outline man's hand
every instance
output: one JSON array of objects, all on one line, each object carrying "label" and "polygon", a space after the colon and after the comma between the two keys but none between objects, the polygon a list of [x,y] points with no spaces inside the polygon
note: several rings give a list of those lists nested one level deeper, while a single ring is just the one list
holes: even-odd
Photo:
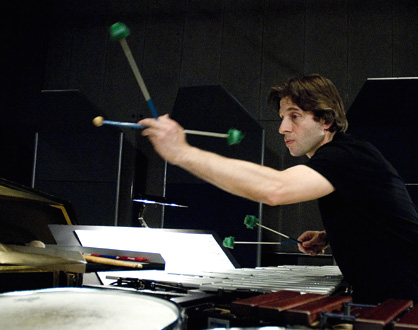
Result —
[{"label": "man's hand", "polygon": [[307,231],[298,237],[298,240],[302,242],[302,244],[298,244],[298,247],[301,252],[314,256],[319,254],[323,254],[325,249],[328,247],[328,241],[327,236],[325,231]]},{"label": "man's hand", "polygon": [[187,142],[183,128],[174,120],[170,119],[168,114],[166,114],[157,119],[147,118],[140,121],[139,124],[148,127],[143,130],[141,134],[148,137],[149,140],[152,144],[155,150],[162,158],[175,165],[183,154],[186,148],[190,146]]}]

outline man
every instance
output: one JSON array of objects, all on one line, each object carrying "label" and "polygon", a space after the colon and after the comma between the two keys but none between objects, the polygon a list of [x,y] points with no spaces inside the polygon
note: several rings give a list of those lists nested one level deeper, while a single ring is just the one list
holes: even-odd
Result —
[{"label": "man", "polygon": [[138,123],[148,127],[142,134],[148,137],[157,153],[169,162],[230,193],[272,206],[281,205],[319,199],[319,206],[325,231],[319,232],[307,231],[298,238],[304,243],[298,245],[301,251],[314,255],[321,251],[329,244],[332,249],[334,257],[346,280],[352,285],[354,301],[365,303],[378,303],[390,298],[412,299],[418,303],[418,215],[402,181],[398,174],[376,149],[368,143],[357,140],[345,133],[348,126],[342,100],[331,81],[319,75],[312,75],[299,78],[292,78],[280,86],[272,88],[269,97],[269,104],[275,108],[282,120],[279,129],[292,156],[307,155],[307,164],[294,166],[282,171],[249,162],[228,158],[190,146],[187,142],[182,127],[166,115],[157,119],[144,119]]}]

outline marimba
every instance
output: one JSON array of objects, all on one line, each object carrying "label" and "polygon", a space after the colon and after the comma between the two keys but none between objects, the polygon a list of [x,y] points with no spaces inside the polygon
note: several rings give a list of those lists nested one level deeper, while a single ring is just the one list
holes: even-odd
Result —
[{"label": "marimba", "polygon": [[257,319],[263,324],[271,324],[283,326],[298,325],[321,329],[326,329],[339,324],[344,324],[346,329],[363,330],[378,330],[391,329],[395,330],[418,329],[418,306],[413,307],[412,300],[390,299],[378,305],[369,305],[353,304],[350,296],[330,296],[318,294],[302,294],[293,291],[283,290],[277,292],[236,300],[231,303],[231,312],[241,318]]},{"label": "marimba", "polygon": [[[139,278],[134,279],[142,284],[148,281],[155,287],[167,287],[181,289],[181,297],[169,299],[184,306],[189,322],[188,329],[203,329],[201,323],[195,328],[193,322],[200,321],[204,318],[214,320],[220,324],[224,323],[228,327],[259,327],[266,326],[297,327],[319,329],[329,329],[336,325],[346,324],[350,329],[363,330],[393,330],[418,329],[418,307],[413,307],[412,301],[406,300],[391,299],[378,305],[363,305],[353,304],[349,290],[342,284],[342,275],[337,266],[292,266],[287,266],[234,269],[217,272],[195,272],[191,274],[176,274],[157,271],[137,271]],[[116,280],[124,284],[129,283],[130,279],[107,276],[111,280]],[[185,300],[187,305],[182,305]]]}]

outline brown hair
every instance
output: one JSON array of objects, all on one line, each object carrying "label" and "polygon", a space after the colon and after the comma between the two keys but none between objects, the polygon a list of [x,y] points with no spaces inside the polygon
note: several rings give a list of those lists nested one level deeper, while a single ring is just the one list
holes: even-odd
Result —
[{"label": "brown hair", "polygon": [[300,78],[296,77],[291,78],[279,86],[272,87],[268,97],[268,105],[278,112],[280,108],[280,100],[285,97],[289,97],[298,107],[305,111],[312,111],[314,114],[314,119],[318,121],[323,120],[327,124],[332,123],[329,130],[332,132],[345,132],[348,127],[348,123],[345,114],[343,102],[334,84],[328,79],[318,74],[312,74]]}]

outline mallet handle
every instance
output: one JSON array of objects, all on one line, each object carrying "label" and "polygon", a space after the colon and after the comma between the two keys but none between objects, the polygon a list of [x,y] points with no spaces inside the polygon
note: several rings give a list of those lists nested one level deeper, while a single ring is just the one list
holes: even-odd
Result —
[{"label": "mallet handle", "polygon": [[138,129],[143,129],[147,128],[145,126],[134,123],[127,122],[113,121],[107,120],[103,120],[102,124],[105,125],[117,126],[128,127]]},{"label": "mallet handle", "polygon": [[302,242],[298,241],[298,240],[291,237],[289,237],[289,236],[274,230],[270,228],[265,226],[258,223],[255,224],[262,228],[263,228],[277,234],[283,237],[291,240],[298,243],[302,244]]},{"label": "mallet handle", "polygon": [[143,265],[139,263],[121,260],[117,260],[99,257],[91,256],[87,255],[83,255],[86,261],[96,263],[109,265],[113,266],[126,267],[139,269],[143,268]]},{"label": "mallet handle", "polygon": [[[105,120],[103,120],[102,124],[105,125],[120,126],[133,128],[138,129],[143,129],[147,128],[145,126],[134,123],[117,121]],[[209,132],[193,130],[189,130],[185,129],[184,132],[185,134],[198,135],[209,136],[213,137],[226,138],[228,137],[228,134],[218,133]]]},{"label": "mallet handle", "polygon": [[144,81],[132,54],[127,42],[125,38],[119,40],[122,48],[129,63],[136,79],[145,99],[149,107],[154,118],[158,118],[158,115],[156,111],[155,107],[152,101]]},{"label": "mallet handle", "polygon": [[294,242],[263,242],[243,241],[235,241],[234,244],[265,244],[284,245],[297,244]]},{"label": "mallet handle", "polygon": [[223,138],[227,138],[229,134],[221,133],[208,132],[204,131],[192,130],[185,129],[184,132],[186,134],[198,135],[207,136]]}]

